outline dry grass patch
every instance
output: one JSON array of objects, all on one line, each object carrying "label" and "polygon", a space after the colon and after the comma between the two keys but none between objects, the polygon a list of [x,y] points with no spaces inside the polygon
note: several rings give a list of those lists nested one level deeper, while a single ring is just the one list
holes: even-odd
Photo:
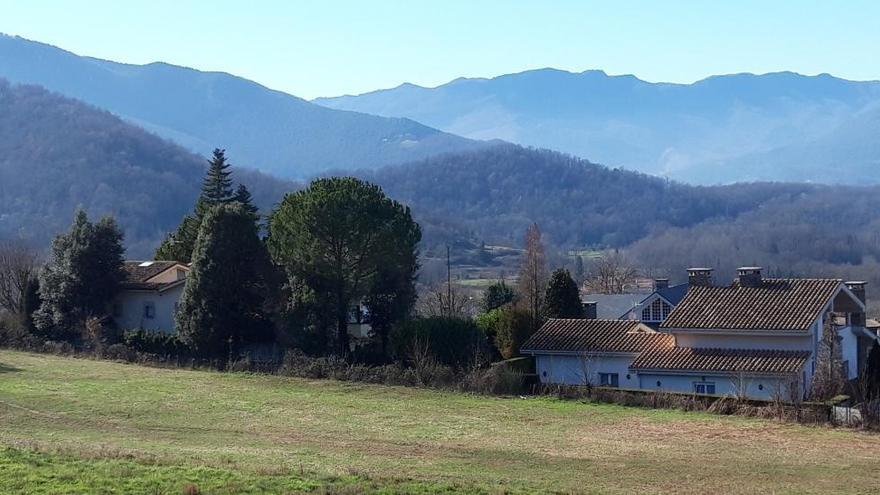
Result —
[{"label": "dry grass patch", "polygon": [[[652,410],[542,398],[495,398],[408,388],[255,375],[146,368],[122,364],[0,351],[0,366],[17,370],[0,375],[0,445],[15,447],[16,452],[43,452],[60,457],[59,467],[78,460],[106,467],[106,483],[112,484],[115,467],[107,462],[125,462],[128,470],[150,465],[160,469],[218,469],[243,484],[225,492],[242,493],[266,480],[306,483],[310,489],[343,490],[466,491],[646,493],[872,493],[880,481],[880,437],[868,433],[775,423],[771,421],[666,410]],[[268,492],[284,493],[282,484],[264,486]],[[195,484],[204,493],[211,493],[199,480],[177,479]],[[162,475],[173,481],[175,470]]]}]

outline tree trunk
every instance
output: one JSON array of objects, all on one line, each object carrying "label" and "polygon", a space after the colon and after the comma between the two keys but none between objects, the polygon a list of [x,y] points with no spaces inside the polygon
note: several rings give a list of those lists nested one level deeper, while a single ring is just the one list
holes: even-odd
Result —
[{"label": "tree trunk", "polygon": [[349,345],[348,322],[348,306],[341,296],[341,294],[339,294],[337,321],[337,331],[338,349],[340,357],[347,358],[350,352]]}]

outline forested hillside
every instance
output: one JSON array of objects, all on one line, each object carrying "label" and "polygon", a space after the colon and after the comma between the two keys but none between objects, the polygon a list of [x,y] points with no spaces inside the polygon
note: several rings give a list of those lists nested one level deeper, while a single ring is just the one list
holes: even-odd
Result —
[{"label": "forested hillside", "polygon": [[362,176],[379,183],[394,197],[410,203],[419,216],[457,221],[467,230],[492,243],[519,244],[524,228],[531,222],[539,223],[547,241],[559,247],[607,246],[621,247],[640,239],[655,230],[693,225],[711,218],[730,219],[742,212],[754,209],[774,197],[813,191],[818,187],[809,185],[760,184],[731,187],[695,187],[634,172],[609,168],[553,151],[530,149],[514,145],[498,145],[490,149],[460,154],[449,154],[402,166],[357,172]]},{"label": "forested hillside", "polygon": [[[45,246],[55,233],[67,227],[76,208],[81,206],[93,215],[114,214],[124,229],[130,256],[148,256],[168,230],[173,229],[191,206],[198,193],[206,164],[204,159],[121,120],[107,112],[33,86],[16,86],[0,79],[0,237],[23,237]],[[259,173],[238,168],[232,178],[249,186],[261,207],[275,202],[291,184]]]},{"label": "forested hillside", "polygon": [[503,145],[477,152],[442,156],[412,164],[359,173],[383,185],[390,195],[410,203],[420,221],[426,224],[426,243],[441,243],[464,231],[488,243],[519,246],[527,224],[538,222],[551,249],[620,248],[643,270],[667,275],[680,282],[688,265],[717,267],[719,280],[729,279],[737,266],[753,264],[766,266],[771,274],[865,278],[880,287],[880,187],[827,186],[810,184],[754,183],[707,187],[685,185],[629,171],[611,169],[552,151],[528,149],[512,145]]},{"label": "forested hillside", "polygon": [[80,56],[49,45],[0,34],[0,76],[16,83],[36,84],[70,97],[98,106],[202,155],[208,154],[219,143],[223,143],[232,159],[243,165],[259,169],[281,177],[305,178],[333,167],[373,167],[423,158],[440,152],[478,148],[486,144],[442,132],[405,118],[388,118],[354,112],[329,109],[279,91],[275,91],[249,80],[221,72],[205,72],[163,63],[132,65]]},{"label": "forested hillside", "polygon": [[[499,144],[483,150],[440,156],[399,166],[339,173],[356,175],[379,183],[391,197],[410,204],[424,229],[423,246],[428,249],[450,242],[520,246],[526,226],[537,221],[550,251],[589,248],[623,248],[641,267],[680,276],[687,265],[704,264],[721,268],[720,273],[730,273],[737,264],[760,264],[781,273],[843,275],[880,280],[880,216],[879,189],[801,184],[743,184],[720,187],[690,186],[630,171],[611,169],[560,153]],[[107,112],[32,86],[16,86],[0,81],[0,237],[26,237],[45,247],[54,234],[69,225],[75,208],[81,205],[93,215],[112,213],[125,230],[129,257],[149,257],[161,238],[192,208],[205,168],[206,160],[125,122]],[[301,186],[235,166],[233,180],[247,184],[264,213],[285,193]]]}]

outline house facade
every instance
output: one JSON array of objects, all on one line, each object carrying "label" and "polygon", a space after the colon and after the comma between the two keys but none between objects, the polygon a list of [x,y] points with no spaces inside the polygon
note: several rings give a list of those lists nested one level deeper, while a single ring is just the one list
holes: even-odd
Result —
[{"label": "house facade", "polygon": [[[174,261],[125,261],[124,266],[126,278],[112,304],[112,316],[118,328],[125,330],[146,330],[171,333],[176,331],[176,313],[190,269],[189,265]],[[364,305],[358,304],[353,306],[349,314],[349,333],[353,338],[352,345],[370,336],[372,331],[368,312]]]},{"label": "house facade", "polygon": [[182,295],[186,277],[190,270],[188,265],[173,261],[126,261],[124,266],[127,277],[112,304],[112,316],[117,326],[124,330],[135,330],[139,329],[171,333],[175,331],[175,316],[179,300]]},{"label": "house facade", "polygon": [[[834,279],[788,279],[764,278],[759,267],[743,267],[730,285],[713,285],[711,269],[690,269],[687,291],[655,329],[646,322],[631,323],[613,345],[597,345],[595,336],[619,328],[613,320],[596,320],[590,324],[577,320],[551,320],[523,346],[522,353],[534,355],[540,380],[551,383],[582,384],[583,376],[577,381],[559,369],[559,361],[567,355],[596,356],[590,363],[599,380],[590,383],[650,390],[736,395],[757,398],[804,396],[810,388],[816,369],[816,359],[823,332],[829,329],[837,333],[847,379],[855,379],[863,368],[868,349],[878,337],[876,333],[865,329],[865,287],[863,282],[845,282]],[[655,331],[658,336],[647,339],[637,336],[646,329]]]}]

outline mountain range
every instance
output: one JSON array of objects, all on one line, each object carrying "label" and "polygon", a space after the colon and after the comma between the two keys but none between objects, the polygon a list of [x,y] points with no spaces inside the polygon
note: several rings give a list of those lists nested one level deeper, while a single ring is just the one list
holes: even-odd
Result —
[{"label": "mountain range", "polygon": [[880,182],[880,81],[853,82],[828,75],[806,76],[788,72],[713,76],[691,84],[649,83],[630,75],[610,76],[600,70],[574,73],[549,68],[489,78],[462,78],[431,88],[409,84],[359,95],[317,99],[313,101],[329,108],[357,111],[389,117],[407,117],[448,132],[475,139],[496,139],[566,152],[601,163],[699,184],[711,184],[750,181],[802,181],[857,184]]},{"label": "mountain range", "polygon": [[131,65],[77,55],[50,45],[0,34],[0,76],[14,83],[34,84],[99,107],[200,154],[207,154],[215,147],[225,147],[230,157],[238,163],[283,177],[306,178],[331,168],[369,168],[413,160],[445,152],[480,148],[486,144],[436,130],[406,118],[382,117],[355,112],[329,109],[279,91],[275,91],[249,80],[220,72],[205,72],[158,62],[145,65]]},{"label": "mountain range", "polygon": [[[626,170],[612,169],[562,153],[499,143],[477,150],[444,154],[406,164],[337,172],[359,176],[379,184],[389,195],[408,204],[424,229],[423,248],[428,260],[449,243],[475,253],[462,263],[492,274],[494,256],[480,245],[519,246],[524,229],[534,221],[539,224],[554,265],[567,262],[558,253],[568,250],[620,248],[651,273],[682,275],[684,266],[696,264],[720,267],[732,274],[731,264],[746,263],[766,266],[769,273],[860,277],[880,285],[880,204],[875,200],[880,188],[798,184],[766,183],[706,187],[689,185]],[[129,258],[148,258],[159,241],[192,208],[206,166],[205,159],[94,106],[37,87],[0,82],[0,239],[20,237],[45,248],[54,234],[66,228],[78,206],[95,215],[112,214],[124,229]],[[232,180],[248,185],[264,214],[287,191],[302,187],[302,183],[276,178],[235,165]]]}]

